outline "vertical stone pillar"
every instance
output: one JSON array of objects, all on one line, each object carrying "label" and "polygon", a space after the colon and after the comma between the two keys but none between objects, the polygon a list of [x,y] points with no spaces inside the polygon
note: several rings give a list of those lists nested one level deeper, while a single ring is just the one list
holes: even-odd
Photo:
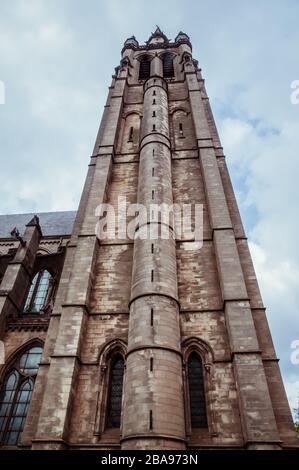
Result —
[{"label": "vertical stone pillar", "polygon": [[[185,426],[182,379],[182,363],[180,341],[179,308],[178,302],[175,242],[173,234],[173,224],[171,220],[167,223],[156,220],[146,224],[140,224],[135,236],[130,311],[128,348],[123,408],[122,431],[122,449],[185,449]],[[161,77],[153,76],[145,82],[143,119],[140,146],[140,160],[138,190],[138,202],[146,206],[149,215],[151,203],[172,205],[171,155],[169,136],[167,85]],[[146,239],[142,239],[146,232],[158,226],[163,237],[153,240],[148,235]]]},{"label": "vertical stone pillar", "polygon": [[19,314],[26,297],[31,280],[36,254],[38,250],[40,239],[42,235],[39,223],[39,219],[35,216],[27,225],[23,236],[24,246],[20,245],[14,258],[8,265],[1,284],[0,297],[0,339],[2,339],[5,331],[6,319],[10,314],[15,315]]},{"label": "vertical stone pillar", "polygon": [[279,448],[280,441],[262,360],[242,269],[236,243],[232,222],[229,213],[228,206],[217,162],[213,140],[211,135],[198,81],[193,65],[188,64],[188,71],[186,77],[189,93],[189,97],[198,145],[201,168],[206,194],[215,250],[216,258],[228,332],[239,402],[239,406],[243,431],[244,444],[248,448]]},{"label": "vertical stone pillar", "polygon": [[67,281],[64,287],[64,292],[59,293],[58,303],[55,303],[53,314],[59,317],[59,327],[54,349],[47,343],[47,351],[52,350],[51,355],[46,359],[50,361],[46,377],[41,377],[46,383],[40,385],[43,389],[43,394],[35,438],[32,441],[34,449],[60,449],[65,447],[68,443],[70,417],[73,401],[76,391],[76,385],[80,362],[81,349],[84,338],[85,327],[89,313],[89,304],[94,272],[94,267],[98,252],[98,240],[96,234],[96,225],[98,221],[96,210],[98,205],[105,202],[113,162],[114,148],[120,120],[126,83],[126,78],[114,79],[112,84],[96,141],[84,190],[81,200],[71,240],[68,246],[66,256],[70,263],[66,263],[62,278]]},{"label": "vertical stone pillar", "polygon": [[161,59],[158,55],[157,52],[154,57],[151,61],[151,76],[162,77],[163,77],[163,64]]}]

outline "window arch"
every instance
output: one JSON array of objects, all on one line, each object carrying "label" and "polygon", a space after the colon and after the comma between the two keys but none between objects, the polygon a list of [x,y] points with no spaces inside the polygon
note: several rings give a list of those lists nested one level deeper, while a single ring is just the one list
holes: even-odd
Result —
[{"label": "window arch", "polygon": [[163,64],[163,77],[166,78],[173,78],[174,76],[174,71],[173,60],[174,56],[173,54],[169,52],[165,52],[162,56]]},{"label": "window arch", "polygon": [[207,416],[206,409],[205,390],[204,385],[203,366],[201,358],[197,353],[193,352],[189,355],[188,362],[188,385],[190,409],[191,428],[207,428]]},{"label": "window arch", "polygon": [[121,125],[121,129],[118,150],[122,153],[134,153],[138,152],[139,144],[139,138],[141,117],[139,113],[134,111],[126,114],[123,117]]},{"label": "window arch", "polygon": [[19,355],[5,375],[0,394],[0,445],[9,445],[13,446],[17,444],[24,427],[28,409],[32,395],[35,380],[37,373],[43,349],[40,345],[33,345],[25,350]]},{"label": "window arch", "polygon": [[49,271],[44,269],[36,273],[32,281],[27,297],[24,308],[24,313],[40,313],[45,307],[50,296],[53,278]]},{"label": "window arch", "polygon": [[189,109],[185,109],[181,107],[175,107],[171,112],[172,119],[170,121],[172,132],[172,144],[175,150],[186,148],[192,149],[196,147],[196,143],[194,127],[192,116]]},{"label": "window arch", "polygon": [[120,428],[121,419],[122,399],[123,384],[124,372],[124,360],[121,355],[117,355],[113,360],[111,364],[110,373],[109,387],[107,407],[107,415],[106,428]]},{"label": "window arch", "polygon": [[183,364],[183,377],[185,405],[186,427],[187,438],[208,436],[217,433],[213,395],[213,391],[215,387],[214,366],[213,368],[214,358],[213,350],[210,345],[204,340],[198,337],[187,337],[182,341]]},{"label": "window arch", "polygon": [[127,351],[126,343],[121,339],[114,339],[103,346],[99,352],[99,372],[100,376],[96,415],[94,434],[98,436],[102,435],[105,440],[106,430],[110,438],[115,439],[115,442],[119,442],[119,432],[121,428],[121,417],[123,393],[123,385],[125,381],[125,359]]}]

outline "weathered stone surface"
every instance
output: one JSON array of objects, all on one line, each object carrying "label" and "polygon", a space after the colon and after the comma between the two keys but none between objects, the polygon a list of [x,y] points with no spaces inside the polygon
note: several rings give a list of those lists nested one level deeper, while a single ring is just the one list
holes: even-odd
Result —
[{"label": "weathered stone surface", "polygon": [[[167,48],[153,43],[143,48],[124,46],[121,64],[113,77],[76,217],[68,213],[54,225],[54,214],[42,215],[47,229],[43,237],[36,224],[28,224],[24,235],[25,247],[10,237],[7,217],[0,240],[0,324],[6,352],[6,362],[0,369],[0,382],[23,350],[35,341],[44,341],[44,351],[25,425],[19,445],[34,449],[68,449],[89,447],[96,449],[189,449],[212,448],[273,449],[295,447],[297,442],[262,300],[220,141],[201,73],[192,57],[190,41],[169,42]],[[117,215],[119,195],[130,203],[140,202],[149,209],[151,203],[201,204],[203,208],[203,244],[199,246],[185,234],[174,241],[172,220],[165,224],[154,223],[170,235],[169,239],[144,240],[139,236],[145,228],[142,224],[137,228],[135,239],[119,233],[120,219],[116,221],[116,237],[97,239],[95,231],[99,216],[95,209],[102,203],[110,203]],[[24,316],[22,311],[32,277],[39,266],[56,268],[56,284],[48,315]],[[208,425],[202,428],[191,427],[188,381],[188,358],[193,352],[201,356],[207,421]],[[113,360],[120,357],[125,361],[121,428],[107,428],[107,414]],[[162,55],[167,50],[173,53],[174,78],[163,78]],[[151,62],[151,78],[139,81],[139,65],[145,51]]]}]

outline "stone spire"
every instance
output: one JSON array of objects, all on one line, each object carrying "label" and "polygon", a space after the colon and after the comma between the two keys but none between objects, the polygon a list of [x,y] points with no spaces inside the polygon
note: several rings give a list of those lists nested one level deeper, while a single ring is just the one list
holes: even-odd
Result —
[{"label": "stone spire", "polygon": [[154,42],[169,43],[169,39],[167,37],[162,31],[159,26],[156,26],[156,30],[152,33],[149,39],[146,43],[147,44],[153,43]]}]

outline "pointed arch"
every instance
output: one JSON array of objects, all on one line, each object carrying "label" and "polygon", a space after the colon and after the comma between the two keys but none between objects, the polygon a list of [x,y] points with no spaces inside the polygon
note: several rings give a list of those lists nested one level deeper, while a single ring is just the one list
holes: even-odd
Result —
[{"label": "pointed arch", "polygon": [[40,347],[42,350],[44,347],[44,341],[37,337],[30,339],[18,347],[12,352],[9,354],[5,361],[5,364],[2,369],[0,376],[0,387],[3,382],[3,377],[6,375],[7,371],[13,367],[13,365],[17,359],[19,357],[27,350],[34,347]]},{"label": "pointed arch", "polygon": [[196,148],[196,141],[193,120],[192,116],[189,110],[184,107],[180,106],[175,106],[171,111],[171,119],[170,123],[172,130],[172,144],[174,149],[178,150],[184,148]]},{"label": "pointed arch", "polygon": [[123,118],[125,118],[125,120],[128,116],[133,115],[138,115],[141,120],[142,116],[142,113],[140,111],[136,110],[132,110],[128,111],[123,114]]},{"label": "pointed arch", "polygon": [[121,412],[123,400],[123,387],[125,379],[125,365],[127,349],[126,342],[120,339],[114,339],[105,344],[99,351],[99,386],[94,434],[100,436],[107,430],[115,430],[116,438],[119,438],[119,433],[121,426]]},{"label": "pointed arch", "polygon": [[214,354],[212,349],[208,343],[204,340],[202,338],[196,337],[190,337],[185,339],[182,343],[184,361],[187,357],[192,351],[197,351],[201,356],[205,365],[207,366],[212,364],[214,360]]},{"label": "pointed arch", "polygon": [[155,56],[156,55],[152,52],[141,52],[135,56],[136,60],[138,60],[140,63],[143,60],[147,60],[151,61]]},{"label": "pointed arch", "polygon": [[133,111],[128,111],[123,117],[121,127],[120,152],[123,153],[137,153],[139,148],[140,130],[141,117],[141,113],[135,110]]},{"label": "pointed arch", "polygon": [[183,341],[182,345],[183,359],[184,390],[185,400],[186,426],[187,435],[190,437],[195,433],[211,432],[214,428],[214,413],[211,404],[210,394],[212,388],[211,384],[212,366],[214,359],[212,350],[208,343],[202,339],[197,337],[189,337]]},{"label": "pointed arch", "polygon": [[39,313],[43,311],[47,304],[50,298],[53,284],[53,276],[48,269],[44,268],[37,272],[35,274],[31,282],[25,303],[23,313]]},{"label": "pointed arch", "polygon": [[7,362],[7,366],[4,372],[4,378],[0,388],[0,445],[16,446],[22,433],[34,387],[35,381],[43,351],[40,341],[31,341],[14,353]]},{"label": "pointed arch", "polygon": [[127,344],[124,340],[120,339],[117,338],[109,341],[104,344],[100,349],[99,347],[98,358],[99,364],[101,369],[106,367],[110,357],[117,353],[119,353],[125,358],[127,351]]},{"label": "pointed arch", "polygon": [[180,111],[186,115],[186,117],[189,113],[186,109],[185,107],[181,106],[175,106],[175,107],[171,109],[169,114],[172,116],[176,113]]},{"label": "pointed arch", "polygon": [[37,255],[47,255],[52,254],[51,250],[44,248],[39,248],[37,252]]}]

